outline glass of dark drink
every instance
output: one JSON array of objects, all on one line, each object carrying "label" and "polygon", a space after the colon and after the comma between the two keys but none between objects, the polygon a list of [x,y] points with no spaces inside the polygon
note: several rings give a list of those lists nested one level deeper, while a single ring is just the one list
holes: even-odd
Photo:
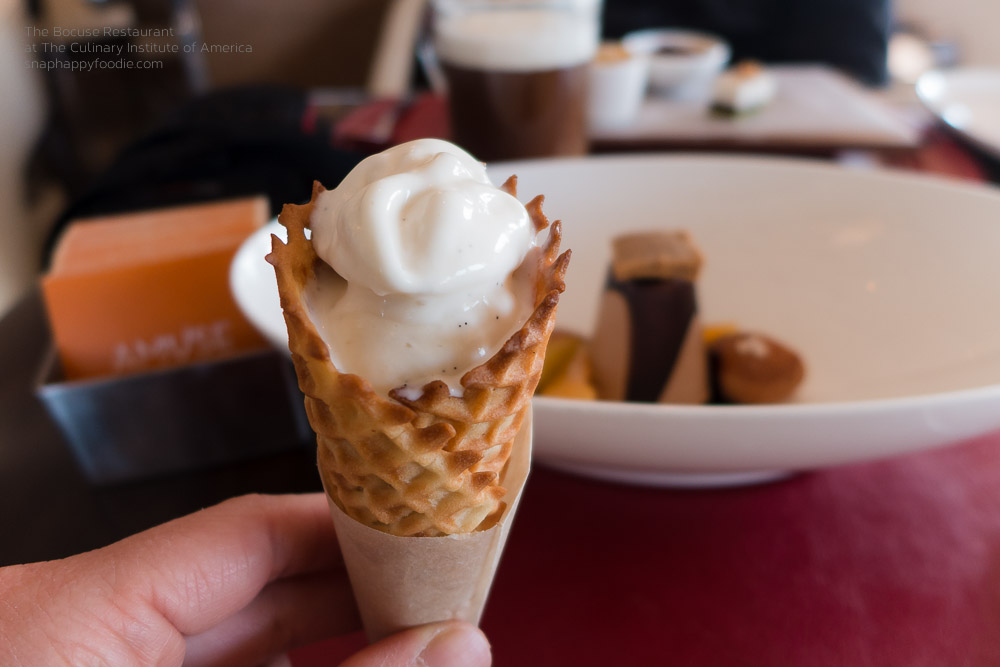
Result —
[{"label": "glass of dark drink", "polygon": [[588,69],[599,43],[601,0],[434,0],[434,42],[437,59],[447,79],[452,139],[479,159],[486,161],[536,157],[585,154],[588,149],[587,127]]}]

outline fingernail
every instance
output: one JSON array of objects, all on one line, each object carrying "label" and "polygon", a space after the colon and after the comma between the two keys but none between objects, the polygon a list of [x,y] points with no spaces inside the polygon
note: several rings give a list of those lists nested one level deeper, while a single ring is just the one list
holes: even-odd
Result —
[{"label": "fingernail", "polygon": [[286,654],[282,654],[273,658],[265,663],[264,667],[293,667],[290,657]]},{"label": "fingernail", "polygon": [[469,624],[454,624],[435,635],[421,653],[417,661],[418,665],[429,667],[488,667],[491,663],[491,651],[489,643],[481,631]]}]

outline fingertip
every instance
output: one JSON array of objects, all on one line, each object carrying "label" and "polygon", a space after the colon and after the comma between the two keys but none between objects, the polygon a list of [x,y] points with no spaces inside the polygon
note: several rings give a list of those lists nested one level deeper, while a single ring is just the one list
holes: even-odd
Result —
[{"label": "fingertip", "polygon": [[416,664],[429,667],[488,667],[491,663],[491,648],[487,639],[480,629],[470,624],[462,622],[451,622],[443,625],[442,629],[433,636],[418,656]]},{"label": "fingertip", "polygon": [[287,654],[281,654],[272,658],[265,663],[264,663],[263,667],[293,667],[293,664],[290,658]]},{"label": "fingertip", "polygon": [[363,649],[342,663],[342,667],[488,667],[492,661],[490,644],[484,634],[476,626],[460,621],[447,621],[412,628],[387,637]]}]

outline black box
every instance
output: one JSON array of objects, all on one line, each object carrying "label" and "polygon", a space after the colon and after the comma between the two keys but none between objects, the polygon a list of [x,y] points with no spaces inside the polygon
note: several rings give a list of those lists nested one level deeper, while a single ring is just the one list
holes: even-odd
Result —
[{"label": "black box", "polygon": [[73,381],[64,381],[56,353],[51,349],[43,365],[36,392],[64,434],[81,467],[92,482],[101,484],[121,482],[203,468],[315,445],[290,360],[274,350],[223,360],[126,376]]}]

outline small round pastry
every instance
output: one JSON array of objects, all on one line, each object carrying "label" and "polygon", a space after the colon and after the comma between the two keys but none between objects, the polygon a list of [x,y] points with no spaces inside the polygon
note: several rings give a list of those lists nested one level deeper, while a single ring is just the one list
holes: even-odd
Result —
[{"label": "small round pastry", "polygon": [[722,336],[711,345],[710,352],[715,383],[723,399],[735,403],[756,404],[780,402],[789,398],[804,378],[805,371],[804,364],[798,354],[783,344],[763,334],[743,331]]}]

